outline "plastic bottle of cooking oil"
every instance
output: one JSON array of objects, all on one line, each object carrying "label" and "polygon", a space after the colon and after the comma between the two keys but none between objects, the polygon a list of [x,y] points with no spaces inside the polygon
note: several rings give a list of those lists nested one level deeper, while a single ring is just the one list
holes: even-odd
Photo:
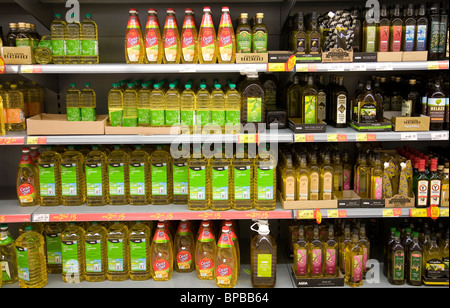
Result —
[{"label": "plastic bottle of cooking oil", "polygon": [[6,121],[7,123],[6,114],[6,103],[8,99],[9,101],[9,96],[8,96],[6,91],[3,90],[3,86],[1,84],[0,87],[0,136],[6,134]]},{"label": "plastic bottle of cooking oil", "polygon": [[4,107],[6,110],[6,131],[22,131],[26,129],[25,108],[24,95],[22,91],[18,89],[17,84],[11,84],[9,89],[7,90],[8,94],[9,100],[6,101],[6,106]]},{"label": "plastic bottle of cooking oil", "polygon": [[81,118],[80,99],[81,92],[76,88],[76,84],[75,83],[71,83],[69,88],[66,93],[66,107],[67,121],[81,121],[82,117]]},{"label": "plastic bottle of cooking oil", "polygon": [[[275,239],[270,231],[268,220],[260,220],[251,226],[251,230],[252,230],[258,233],[253,238],[251,244],[251,281],[253,287],[274,287],[276,283],[277,250],[277,247]],[[256,224],[259,228],[254,228]]]},{"label": "plastic bottle of cooking oil", "polygon": [[214,26],[210,7],[203,7],[203,16],[199,32],[198,40],[199,42],[199,64],[212,64],[216,63],[217,59],[216,44],[216,34]]},{"label": "plastic bottle of cooking oil", "polygon": [[202,129],[206,126],[211,124],[211,115],[212,103],[211,96],[209,92],[205,83],[200,83],[200,88],[197,93],[196,118],[195,117],[194,133],[201,133]]},{"label": "plastic bottle of cooking oil", "polygon": [[153,151],[150,157],[151,178],[152,192],[152,204],[157,205],[171,204],[173,197],[172,195],[173,193],[172,187],[173,183],[172,172],[172,160],[171,156],[169,152],[165,151],[161,145],[157,145],[155,151]]},{"label": "plastic bottle of cooking oil", "polygon": [[5,285],[14,283],[18,281],[16,248],[16,245],[9,231],[7,224],[0,224],[0,262],[1,268],[0,287],[3,283]]},{"label": "plastic bottle of cooking oil", "polygon": [[148,9],[148,16],[147,20],[145,33],[144,37],[145,49],[146,58],[145,59],[146,63],[153,64],[161,64],[163,55],[163,45],[161,36],[159,20],[157,16],[157,9]]},{"label": "plastic bottle of cooking oil", "polygon": [[64,64],[66,55],[66,22],[62,18],[61,14],[55,14],[55,18],[51,24],[50,28],[51,34],[52,44],[53,64]]},{"label": "plastic bottle of cooking oil", "polygon": [[135,88],[133,83],[128,83],[126,89],[123,94],[123,112],[122,127],[137,127],[138,121],[138,93]]},{"label": "plastic bottle of cooking oil", "polygon": [[85,254],[84,250],[85,240],[85,230],[74,222],[70,222],[67,228],[62,232],[61,237],[62,266],[62,278],[64,282],[75,283],[79,283],[85,279]]},{"label": "plastic bottle of cooking oil", "polygon": [[57,152],[53,150],[51,146],[47,146],[45,151],[38,157],[37,164],[39,171],[40,195],[40,204],[44,206],[53,206],[60,205],[62,201],[61,198],[61,155]]},{"label": "plastic bottle of cooking oil", "polygon": [[209,221],[203,221],[199,229],[198,234],[196,245],[195,256],[196,270],[198,279],[203,280],[213,280],[215,277],[215,258],[217,247],[215,237]]},{"label": "plastic bottle of cooking oil", "polygon": [[217,37],[217,58],[219,63],[234,63],[236,55],[236,44],[235,35],[231,19],[229,7],[222,7],[222,14],[218,30]]},{"label": "plastic bottle of cooking oil", "polygon": [[150,260],[149,256],[151,243],[150,237],[151,235],[151,231],[148,225],[140,221],[136,221],[130,228],[128,236],[129,240],[129,244],[130,256],[129,260],[130,264],[129,266],[130,270],[130,279],[142,281],[143,280],[147,280],[151,278],[151,271]]},{"label": "plastic bottle of cooking oil", "polygon": [[93,19],[91,14],[86,14],[84,19],[81,25],[81,41],[82,49],[81,60],[83,64],[99,64],[98,36],[98,29],[97,25]]},{"label": "plastic bottle of cooking oil", "polygon": [[106,237],[107,231],[105,227],[100,224],[96,222],[91,222],[90,226],[86,228],[85,233],[85,241],[84,245],[85,257],[85,277],[86,281],[93,282],[100,282],[106,280],[106,271],[108,263],[107,258],[107,241]]},{"label": "plastic bottle of cooking oil", "polygon": [[186,63],[195,64],[198,62],[198,36],[195,21],[194,11],[189,8],[185,8],[185,17],[182,30],[180,39],[182,46],[182,52],[181,59],[182,63]]},{"label": "plastic bottle of cooking oil", "polygon": [[144,44],[142,32],[137,9],[129,9],[129,18],[125,38],[125,55],[127,64],[143,64],[145,56],[145,44]]},{"label": "plastic bottle of cooking oil", "polygon": [[47,269],[48,273],[57,274],[61,274],[62,272],[61,242],[61,236],[62,232],[66,229],[68,223],[62,222],[56,223],[46,223],[44,227],[43,236],[45,237],[46,249],[47,265]]},{"label": "plastic bottle of cooking oil", "polygon": [[184,150],[182,145],[180,143],[178,150],[182,152],[179,158],[173,157],[172,160],[173,189],[173,204],[182,204],[186,205],[188,197],[188,161],[190,153],[190,146],[188,149]]},{"label": "plastic bottle of cooking oil", "polygon": [[107,251],[108,265],[106,275],[107,279],[113,281],[122,281],[127,279],[129,275],[129,258],[128,235],[129,231],[127,226],[123,223],[115,221],[109,228],[107,232]]},{"label": "plastic bottle of cooking oil", "polygon": [[146,83],[142,83],[141,85],[141,89],[139,89],[137,98],[138,98],[137,102],[138,114],[138,126],[142,127],[149,126],[150,126],[150,95],[151,97],[150,83],[148,82]]},{"label": "plastic bottle of cooking oil", "polygon": [[233,209],[238,210],[248,210],[253,208],[254,196],[253,180],[254,168],[254,164],[253,159],[249,157],[248,153],[247,148],[244,144],[238,144],[237,147],[236,154],[233,161],[232,168],[233,189],[232,196],[233,199],[232,204]]},{"label": "plastic bottle of cooking oil", "polygon": [[166,103],[165,116],[165,125],[167,126],[180,125],[180,93],[177,87],[179,82],[178,79],[173,82],[169,84],[169,89],[166,93],[165,99]]},{"label": "plastic bottle of cooking oil", "polygon": [[130,205],[145,205],[151,203],[151,184],[149,158],[149,154],[145,151],[144,151],[140,145],[136,145],[135,150],[131,153],[129,161],[129,179]]},{"label": "plastic bottle of cooking oil", "polygon": [[192,272],[195,268],[194,260],[195,250],[195,243],[194,236],[190,227],[189,222],[185,220],[181,220],[176,231],[174,239],[174,267],[175,271],[180,272]]},{"label": "plastic bottle of cooking oil", "polygon": [[129,161],[128,154],[117,145],[115,145],[113,151],[109,155],[107,160],[108,166],[109,188],[108,192],[109,194],[109,201],[111,205],[121,205],[129,203]]},{"label": "plastic bottle of cooking oil", "polygon": [[158,281],[167,281],[172,278],[174,261],[173,260],[173,244],[165,228],[164,222],[158,222],[152,242],[150,255],[151,259],[152,269],[152,274],[153,280]]},{"label": "plastic bottle of cooking oil", "polygon": [[19,287],[24,288],[43,288],[47,283],[47,267],[45,253],[45,244],[44,237],[40,234],[34,231],[31,225],[26,226],[24,231],[16,240],[16,246],[17,266],[19,282]]},{"label": "plastic bottle of cooking oil", "polygon": [[240,132],[241,112],[242,99],[240,93],[236,88],[236,84],[232,83],[228,83],[228,90],[226,93],[226,117],[225,115],[226,120],[225,133],[230,134],[235,134]]},{"label": "plastic bottle of cooking oil", "polygon": [[151,126],[165,126],[165,111],[166,107],[165,94],[163,87],[163,83],[162,82],[154,84],[154,88],[151,93],[150,100],[150,112]]},{"label": "plastic bottle of cooking oil", "polygon": [[235,286],[238,278],[238,263],[236,250],[233,243],[229,226],[222,226],[222,233],[217,244],[216,259],[215,263],[216,285],[223,288],[231,288]]},{"label": "plastic bottle of cooking oil", "polygon": [[106,153],[100,150],[98,145],[93,145],[91,150],[85,157],[85,164],[86,186],[86,202],[88,206],[99,206],[109,204],[107,191],[109,186],[108,183],[108,178],[107,157]]},{"label": "plastic bottle of cooking oil", "polygon": [[122,126],[123,108],[124,108],[123,103],[123,93],[118,83],[114,83],[113,85],[112,83],[112,88],[109,92],[108,97],[108,106],[109,124],[112,126]]},{"label": "plastic bottle of cooking oil", "polygon": [[162,39],[164,48],[163,61],[164,64],[179,64],[181,56],[181,43],[175,15],[175,10],[172,8],[168,8],[166,12],[167,14],[163,33],[163,37]]},{"label": "plastic bottle of cooking oil", "polygon": [[90,88],[90,84],[89,83],[85,83],[83,89],[80,94],[80,103],[81,117],[82,121],[96,121],[97,117],[96,110],[96,95],[93,89]]},{"label": "plastic bottle of cooking oil", "polygon": [[237,258],[237,262],[238,274],[240,270],[240,251],[238,235],[238,225],[232,220],[223,220],[222,222],[222,226],[227,226],[230,228],[230,232],[234,246],[236,251]]},{"label": "plastic bottle of cooking oil", "polygon": [[42,99],[41,88],[34,82],[33,81],[28,88],[29,101],[28,106],[28,113],[29,117],[31,117],[42,113],[43,103]]},{"label": "plastic bottle of cooking oil", "polygon": [[83,171],[84,163],[84,157],[79,151],[75,150],[74,146],[68,146],[68,149],[62,154],[61,159],[61,176],[62,198],[62,204],[70,206],[80,205],[84,203],[86,198],[85,193],[85,186],[86,184],[85,179],[84,169]]},{"label": "plastic bottle of cooking oil", "polygon": [[266,154],[259,153],[257,158],[255,160],[255,176],[256,182],[254,187],[255,205],[255,209],[265,211],[271,210],[275,209],[276,203],[276,194],[275,196],[277,179],[276,176],[276,162],[273,153],[270,152],[269,145],[266,145]]},{"label": "plastic bottle of cooking oil", "polygon": [[180,102],[180,119],[182,125],[186,125],[189,129],[190,133],[192,133],[195,122],[196,104],[196,95],[192,88],[192,81],[185,83],[185,90],[181,93]]},{"label": "plastic bottle of cooking oil", "polygon": [[16,190],[20,206],[33,206],[38,205],[40,201],[39,192],[39,171],[31,157],[29,148],[26,147],[22,149],[22,153],[20,161],[18,167],[17,171],[16,184]]},{"label": "plastic bottle of cooking oil", "polygon": [[[66,27],[65,37],[66,45],[66,53],[65,64],[81,64],[81,23],[77,21],[67,22]],[[72,17],[74,17],[73,15],[72,13]]]},{"label": "plastic bottle of cooking oil", "polygon": [[188,179],[189,183],[188,206],[190,210],[205,210],[210,208],[210,192],[211,178],[207,175],[207,171],[209,167],[209,163],[207,158],[202,154],[201,149],[201,145],[194,143],[192,155],[188,163]]},{"label": "plastic bottle of cooking oil", "polygon": [[230,159],[226,157],[226,155],[222,149],[222,144],[216,145],[215,154],[210,160],[210,166],[208,170],[208,176],[211,180],[210,190],[211,202],[211,209],[216,210],[227,210],[231,208],[232,200],[233,185],[232,172],[232,164]]},{"label": "plastic bottle of cooking oil", "polygon": [[223,132],[225,127],[226,117],[226,104],[225,95],[221,88],[221,84],[215,82],[214,89],[211,93],[212,110],[211,111],[211,124],[215,126],[214,129],[220,128],[219,132]]}]

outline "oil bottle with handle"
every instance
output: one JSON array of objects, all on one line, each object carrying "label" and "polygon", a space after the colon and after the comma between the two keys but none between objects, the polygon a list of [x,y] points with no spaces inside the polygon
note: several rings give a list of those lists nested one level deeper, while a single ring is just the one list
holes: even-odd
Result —
[{"label": "oil bottle with handle", "polygon": [[251,225],[251,230],[258,233],[252,238],[251,245],[251,281],[253,287],[260,288],[275,287],[276,283],[277,263],[277,245],[275,239],[270,231],[268,220],[260,220]]}]

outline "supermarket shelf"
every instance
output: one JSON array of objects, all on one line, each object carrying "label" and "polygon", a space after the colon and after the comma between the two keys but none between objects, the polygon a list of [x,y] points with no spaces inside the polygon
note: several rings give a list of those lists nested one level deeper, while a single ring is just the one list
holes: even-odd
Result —
[{"label": "supermarket shelf", "polygon": [[20,131],[18,132],[7,132],[6,135],[2,136],[0,136],[0,146],[3,145],[24,145],[26,140],[26,132]]},{"label": "supermarket shelf", "polygon": [[433,61],[411,62],[364,62],[342,63],[308,63],[296,64],[296,72],[321,72],[323,73],[328,72],[362,72],[367,71],[371,72],[382,71],[416,71],[439,70],[449,70],[449,60],[446,61]]},{"label": "supermarket shelf", "polygon": [[0,205],[0,223],[16,223],[31,222],[32,218],[32,213],[40,206],[26,207],[21,207],[19,204],[15,195],[15,189],[13,188],[0,187],[0,198],[1,196]]}]

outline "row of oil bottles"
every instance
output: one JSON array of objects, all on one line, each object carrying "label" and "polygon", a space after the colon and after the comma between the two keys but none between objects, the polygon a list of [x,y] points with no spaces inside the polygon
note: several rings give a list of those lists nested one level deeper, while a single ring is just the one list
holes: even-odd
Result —
[{"label": "row of oil bottles", "polygon": [[95,146],[76,149],[74,146],[48,148],[40,154],[36,147],[30,152],[30,148],[23,148],[17,175],[17,196],[21,206],[32,206],[40,204],[44,206],[55,206],[59,205],[76,206],[86,202],[88,206],[115,205],[122,205],[126,204],[141,205],[151,204],[156,205],[180,204],[187,205],[190,210],[227,210],[232,208],[238,210],[248,210],[253,208],[264,211],[276,209],[276,160],[268,145],[265,151],[258,149],[258,153],[253,153],[240,144],[235,153],[223,149],[221,145],[217,145],[207,153],[200,145],[194,145],[192,151],[181,146],[177,148],[179,156],[172,157],[172,149],[166,146],[158,145],[154,148],[150,146],[114,146],[114,148]]},{"label": "row of oil bottles", "polygon": [[202,21],[198,32],[195,23],[194,11],[189,8],[185,8],[185,16],[181,33],[178,28],[174,8],[169,8],[166,12],[166,19],[162,34],[156,9],[148,9],[148,17],[144,34],[141,27],[137,9],[129,9],[129,17],[125,39],[125,55],[127,63],[132,64],[170,64],[187,63],[192,64],[235,63],[236,53],[267,53],[268,31],[263,21],[264,13],[257,13],[253,27],[248,22],[248,13],[241,13],[239,23],[235,33],[231,19],[229,7],[222,7],[222,13],[219,26],[216,32],[210,7],[204,7]]},{"label": "row of oil bottles", "polygon": [[33,82],[20,81],[16,83],[7,80],[3,85],[0,83],[0,135],[5,135],[6,131],[22,131],[26,129],[26,118],[40,114],[43,110],[44,96],[44,91],[42,87]]},{"label": "row of oil bottles", "polygon": [[[0,243],[2,268],[2,279],[4,284],[11,284],[19,281],[20,288],[41,288],[47,285],[47,273],[62,274],[62,280],[67,283],[78,283],[84,280],[91,282],[132,280],[141,281],[152,279],[156,281],[167,281],[172,279],[173,272],[186,273],[195,271],[199,280],[215,280],[217,287],[231,288],[237,285],[240,269],[239,228],[235,221],[203,221],[199,222],[182,220],[178,222],[178,226],[172,221],[159,221],[155,227],[152,221],[121,222],[59,223],[35,223],[22,225],[19,236],[14,242],[5,223],[0,226],[1,239]],[[251,238],[251,282],[254,287],[274,287],[276,282],[277,247],[267,221],[257,221],[250,227],[254,232]]]}]

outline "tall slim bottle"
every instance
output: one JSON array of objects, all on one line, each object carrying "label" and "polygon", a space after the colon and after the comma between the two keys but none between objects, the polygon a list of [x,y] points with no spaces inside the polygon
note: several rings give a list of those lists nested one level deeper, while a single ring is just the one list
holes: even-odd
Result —
[{"label": "tall slim bottle", "polygon": [[437,130],[443,130],[444,126],[446,103],[446,96],[443,91],[441,85],[441,81],[437,78],[434,83],[434,87],[430,90],[427,96],[427,113],[426,115],[430,117],[430,130],[434,131]]},{"label": "tall slim bottle", "polygon": [[429,24],[428,18],[426,15],[426,6],[425,4],[421,4],[419,10],[419,15],[417,19],[416,36],[416,42],[415,51],[426,51],[428,47]]},{"label": "tall slim bottle", "polygon": [[183,273],[192,272],[195,268],[194,257],[195,259],[195,249],[196,251],[194,236],[191,229],[189,221],[181,220],[179,223],[174,239],[174,267],[175,271]]},{"label": "tall slim bottle", "polygon": [[406,259],[405,247],[402,245],[400,237],[400,232],[396,231],[394,236],[394,240],[390,247],[390,252],[391,258],[390,262],[388,266],[388,279],[391,284],[398,285],[403,285],[405,282],[405,257]]},{"label": "tall slim bottle", "polygon": [[195,258],[196,270],[197,276],[199,280],[211,280],[215,279],[215,259],[217,247],[215,238],[213,230],[209,221],[203,221],[200,227],[198,232],[198,236],[196,244]]},{"label": "tall slim bottle", "polygon": [[394,13],[391,19],[390,34],[390,51],[393,52],[401,52],[402,50],[403,27],[403,22],[401,14],[401,10],[400,5],[396,4],[395,6]]},{"label": "tall slim bottle", "polygon": [[217,59],[217,54],[216,49],[218,48],[216,38],[216,32],[214,26],[210,7],[203,7],[203,15],[198,37],[199,43],[199,64],[212,64],[216,63]]},{"label": "tall slim bottle", "polygon": [[346,284],[352,287],[357,287],[362,286],[363,282],[363,254],[364,256],[363,248],[360,246],[358,232],[354,230],[351,237],[351,242],[347,246],[345,250],[345,278],[344,280]]},{"label": "tall slim bottle", "polygon": [[263,21],[264,17],[264,13],[258,13],[257,12],[254,26],[252,28],[252,52],[255,53],[267,53],[268,49],[268,35],[269,35],[267,27]]},{"label": "tall slim bottle", "polygon": [[252,31],[251,27],[248,23],[248,13],[241,13],[240,17],[239,24],[236,30],[236,53],[251,53],[252,51]]},{"label": "tall slim bottle", "polygon": [[308,250],[309,244],[306,238],[304,226],[299,224],[298,229],[298,238],[296,244],[295,242],[293,248],[294,252],[293,263],[293,270],[296,276],[300,278],[305,278],[309,277],[308,266],[307,267],[308,261]]},{"label": "tall slim bottle", "polygon": [[130,14],[127,27],[125,38],[125,52],[126,62],[129,64],[143,64],[145,57],[145,47],[140,23],[138,15],[138,11],[135,9],[130,9],[128,14]]},{"label": "tall slim bottle", "polygon": [[338,259],[339,251],[338,242],[333,235],[335,234],[333,225],[331,223],[328,227],[328,235],[326,240],[323,244],[323,257],[324,259],[322,263],[322,268],[323,266],[322,272],[324,277],[337,277],[339,274]]},{"label": "tall slim bottle", "polygon": [[256,182],[254,186],[255,205],[255,209],[263,211],[266,211],[275,209],[276,203],[276,186],[277,180],[276,163],[274,153],[270,152],[269,144],[267,144],[266,148],[266,152],[263,156],[260,152],[255,160],[255,176]]},{"label": "tall slim bottle", "polygon": [[224,288],[231,288],[235,286],[239,275],[238,270],[238,263],[236,251],[232,239],[230,229],[228,226],[222,226],[222,233],[218,241],[217,246],[215,262],[215,266],[216,286]]},{"label": "tall slim bottle", "polygon": [[429,10],[429,16],[428,14],[429,22],[429,36],[428,40],[429,44],[428,49],[428,61],[434,61],[439,59],[439,49],[440,33],[440,29],[441,21],[439,11],[439,4],[434,2]]},{"label": "tall slim bottle", "polygon": [[229,7],[222,7],[222,14],[217,34],[217,42],[218,54],[217,58],[219,63],[234,63],[236,55],[236,42],[235,35],[231,19]]},{"label": "tall slim bottle", "polygon": [[154,235],[150,251],[150,255],[152,267],[151,266],[153,280],[158,281],[167,281],[172,278],[174,261],[173,260],[173,244],[171,239],[165,229],[165,226],[163,222],[158,222]]},{"label": "tall slim bottle", "polygon": [[149,154],[138,144],[130,155],[129,162],[129,179],[130,205],[148,205],[151,201],[151,180],[150,173]]},{"label": "tall slim bottle", "polygon": [[172,202],[172,189],[173,185],[172,170],[172,160],[171,156],[169,152],[165,151],[161,145],[157,145],[156,150],[151,153],[150,160],[151,179],[152,199],[152,204],[156,205],[160,205],[169,204]]},{"label": "tall slim bottle", "polygon": [[307,84],[302,93],[301,106],[301,116],[303,124],[317,124],[317,116],[318,104],[317,106],[318,98],[318,91],[317,87],[313,83],[314,80],[312,76],[308,76],[308,80]]},{"label": "tall slim bottle", "polygon": [[189,8],[185,8],[185,17],[181,34],[181,38],[182,49],[181,62],[184,63],[196,64],[198,61],[199,49],[198,42],[198,35],[196,26],[195,21],[194,11]]},{"label": "tall slim bottle", "polygon": [[312,238],[309,244],[308,249],[308,270],[311,278],[318,278],[322,277],[323,249],[323,245],[319,237],[319,230],[318,226],[315,226],[313,232]]},{"label": "tall slim bottle", "polygon": [[409,285],[419,286],[422,284],[423,266],[423,248],[420,244],[419,239],[419,232],[413,232],[412,235],[413,242],[408,248],[407,252],[406,275],[406,280]]},{"label": "tall slim bottle", "polygon": [[408,4],[408,6],[406,12],[406,16],[404,20],[403,27],[403,32],[402,49],[404,52],[408,52],[415,51],[416,41],[416,19],[414,16],[414,7],[412,4]]},{"label": "tall slim bottle", "polygon": [[154,64],[161,64],[163,56],[163,46],[159,21],[157,15],[157,9],[148,9],[148,15],[144,37],[145,47],[145,63]]},{"label": "tall slim bottle", "polygon": [[369,19],[368,18],[367,13],[366,15],[366,19],[364,20],[363,31],[363,52],[376,52],[377,38],[377,24],[375,20],[371,15]]},{"label": "tall slim bottle", "polygon": [[390,20],[388,16],[387,4],[383,4],[381,8],[380,15],[380,20],[378,24],[377,25],[377,51],[380,52],[389,52],[390,36]]},{"label": "tall slim bottle", "polygon": [[176,64],[180,63],[181,53],[181,43],[177,23],[175,15],[175,10],[169,7],[166,12],[167,14],[163,34],[162,38],[164,47],[163,62],[165,64]]}]

